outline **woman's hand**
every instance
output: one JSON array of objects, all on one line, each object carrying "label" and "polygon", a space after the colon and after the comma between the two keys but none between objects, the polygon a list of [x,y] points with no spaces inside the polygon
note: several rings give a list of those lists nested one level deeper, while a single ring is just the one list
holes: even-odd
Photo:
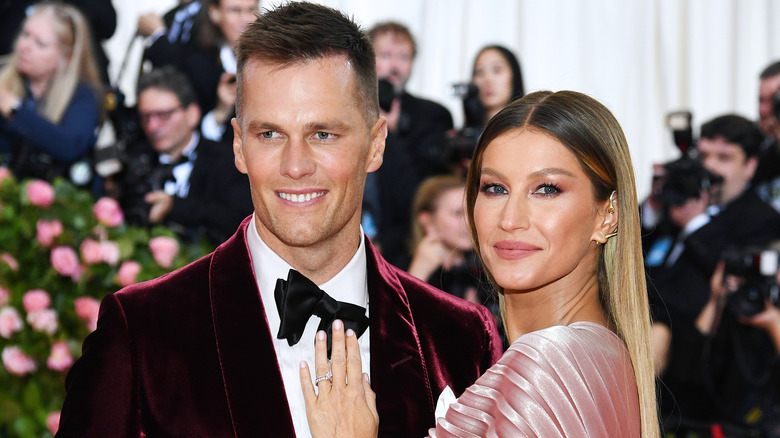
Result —
[{"label": "woman's hand", "polygon": [[[301,362],[300,377],[308,421],[313,438],[357,437],[376,437],[378,432],[378,414],[376,408],[376,397],[370,387],[367,374],[363,374],[358,341],[353,331],[348,329],[345,335],[342,321],[335,320],[332,327],[332,351],[330,368],[328,362],[326,336],[324,331],[318,332],[315,344],[315,366],[318,394],[315,393],[307,363]],[[330,379],[324,378],[333,373]]]},{"label": "woman's hand", "polygon": [[409,268],[408,273],[426,282],[430,276],[438,269],[442,267],[447,268],[446,264],[448,252],[441,240],[433,233],[428,233],[420,242],[416,248]]}]

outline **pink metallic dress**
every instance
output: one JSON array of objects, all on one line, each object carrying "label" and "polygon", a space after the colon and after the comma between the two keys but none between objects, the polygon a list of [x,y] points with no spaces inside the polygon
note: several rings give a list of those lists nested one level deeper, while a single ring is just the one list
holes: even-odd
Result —
[{"label": "pink metallic dress", "polygon": [[567,326],[555,326],[526,334],[517,339],[497,362],[470,387],[449,407],[444,418],[438,420],[437,427],[429,432],[435,438],[458,437],[640,437],[639,403],[632,365],[625,345],[612,331],[598,324],[589,322],[577,322]]}]

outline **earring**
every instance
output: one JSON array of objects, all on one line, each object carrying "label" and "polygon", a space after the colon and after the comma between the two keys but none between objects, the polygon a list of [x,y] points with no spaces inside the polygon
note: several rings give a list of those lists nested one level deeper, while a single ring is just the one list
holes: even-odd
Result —
[{"label": "earring", "polygon": [[606,235],[605,238],[608,239],[612,237],[615,237],[617,234],[617,228],[613,233]]},{"label": "earring", "polygon": [[617,191],[613,190],[609,197],[609,201],[608,210],[609,213],[614,213],[615,209],[614,211],[613,199],[616,194],[616,192]]}]

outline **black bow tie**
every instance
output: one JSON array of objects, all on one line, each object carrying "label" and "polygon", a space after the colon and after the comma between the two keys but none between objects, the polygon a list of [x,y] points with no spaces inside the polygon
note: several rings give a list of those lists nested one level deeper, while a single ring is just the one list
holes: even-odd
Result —
[{"label": "black bow tie", "polygon": [[343,321],[345,329],[352,329],[359,338],[368,327],[369,321],[365,314],[365,308],[353,304],[337,301],[326,293],[318,288],[316,284],[300,273],[291,269],[288,274],[288,280],[278,279],[276,285],[274,294],[281,321],[277,339],[287,339],[290,346],[298,343],[309,319],[312,315],[316,315],[322,319],[317,330],[325,330],[328,334],[327,340],[328,358],[331,352],[331,327],[334,320],[339,319]]}]

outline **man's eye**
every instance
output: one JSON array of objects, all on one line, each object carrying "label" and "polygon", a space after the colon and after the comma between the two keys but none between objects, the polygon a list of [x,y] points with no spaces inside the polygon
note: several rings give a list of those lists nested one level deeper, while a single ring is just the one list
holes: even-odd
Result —
[{"label": "man's eye", "polygon": [[268,131],[261,133],[261,137],[267,139],[272,139],[274,136],[275,132],[273,131]]},{"label": "man's eye", "polygon": [[316,135],[317,139],[320,140],[329,140],[329,139],[333,138],[333,135],[329,133],[323,132],[317,132]]}]

